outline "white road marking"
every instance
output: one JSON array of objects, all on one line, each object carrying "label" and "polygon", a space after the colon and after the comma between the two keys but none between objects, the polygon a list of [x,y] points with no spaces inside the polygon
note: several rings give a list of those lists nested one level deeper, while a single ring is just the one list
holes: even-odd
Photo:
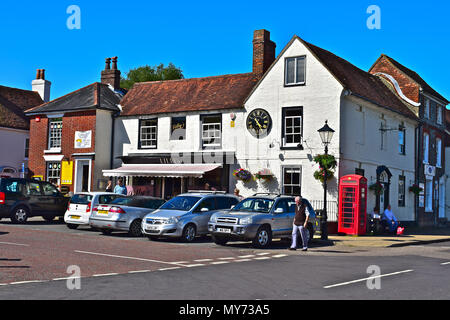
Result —
[{"label": "white road marking", "polygon": [[251,258],[256,256],[254,255],[247,255],[243,256],[239,256],[238,258]]},{"label": "white road marking", "polygon": [[270,257],[256,257],[258,258],[254,258],[254,260],[267,260],[272,258]]},{"label": "white road marking", "polygon": [[234,257],[226,257],[222,258],[218,258],[218,260],[233,260],[236,258]]},{"label": "white road marking", "polygon": [[25,244],[14,243],[6,242],[0,242],[0,244],[10,245],[21,246],[28,246],[28,247],[31,245]]},{"label": "white road marking", "polygon": [[182,267],[171,267],[173,268],[168,268],[158,269],[159,271],[163,271],[174,270],[179,269]]},{"label": "white road marking", "polygon": [[258,257],[259,256],[269,255],[271,253],[257,253]]},{"label": "white road marking", "polygon": [[15,285],[24,284],[35,283],[48,282],[48,280],[32,280],[30,281],[24,281],[9,283],[9,285]]},{"label": "white road marking", "polygon": [[235,262],[248,262],[253,260],[250,259],[240,259],[238,260],[233,261]]},{"label": "white road marking", "polygon": [[323,287],[326,289],[335,287],[342,286],[355,283],[361,282],[374,279],[379,278],[396,275],[399,274],[412,272],[415,270],[403,270],[405,271],[393,272],[395,273],[386,274],[378,276],[374,276],[362,279],[355,280],[347,282],[336,284]]},{"label": "white road marking", "polygon": [[56,278],[51,280],[54,281],[60,281],[65,280],[74,279],[76,278],[67,277],[65,278]]},{"label": "white road marking", "polygon": [[147,273],[152,271],[150,270],[142,270],[138,271],[131,271],[127,272],[130,274],[141,273]]},{"label": "white road marking", "polygon": [[197,262],[210,262],[214,260],[212,259],[200,259],[196,260],[193,261]]},{"label": "white road marking", "polygon": [[117,273],[110,273],[106,274],[100,274],[94,275],[91,277],[102,277],[111,276],[120,275]]},{"label": "white road marking", "polygon": [[227,264],[231,262],[228,261],[221,261],[217,262],[212,262],[211,264],[215,265],[222,264]]},{"label": "white road marking", "polygon": [[[163,264],[175,265],[182,266],[181,262],[168,262],[150,259],[139,258],[135,257],[130,257],[124,256],[114,255],[99,253],[90,252],[82,251],[75,250],[75,252],[80,253],[94,255],[104,256],[116,258],[128,259],[141,261],[152,262]],[[186,262],[184,263],[189,263],[187,262]]]},{"label": "white road marking", "polygon": [[193,264],[191,265],[187,265],[185,266],[189,268],[194,267],[205,266],[205,264]]},{"label": "white road marking", "polygon": [[275,255],[271,257],[273,258],[280,258],[288,256],[287,254],[278,254],[280,255]]},{"label": "white road marking", "polygon": [[190,262],[188,261],[179,261],[175,262],[172,263],[176,264],[186,264]]},{"label": "white road marking", "polygon": [[450,263],[450,262],[444,262],[446,263],[441,263],[441,265],[449,265]]}]

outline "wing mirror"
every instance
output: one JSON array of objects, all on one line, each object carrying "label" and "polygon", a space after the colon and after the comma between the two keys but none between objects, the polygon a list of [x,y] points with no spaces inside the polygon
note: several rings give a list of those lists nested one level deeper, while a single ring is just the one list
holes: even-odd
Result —
[{"label": "wing mirror", "polygon": [[275,214],[279,214],[284,213],[284,209],[282,208],[278,208],[275,210]]},{"label": "wing mirror", "polygon": [[204,212],[208,212],[211,211],[207,208],[203,208],[199,211]]}]

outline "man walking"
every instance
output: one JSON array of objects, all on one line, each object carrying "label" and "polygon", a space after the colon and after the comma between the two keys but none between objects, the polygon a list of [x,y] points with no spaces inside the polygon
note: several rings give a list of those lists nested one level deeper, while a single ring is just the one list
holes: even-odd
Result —
[{"label": "man walking", "polygon": [[303,248],[302,251],[307,251],[309,239],[307,226],[308,224],[310,214],[311,215],[315,216],[314,210],[309,202],[305,199],[300,196],[295,198],[296,207],[295,208],[295,214],[293,227],[292,238],[292,244],[289,250],[296,250],[297,244],[297,238],[298,238],[297,234],[300,232],[303,244]]}]

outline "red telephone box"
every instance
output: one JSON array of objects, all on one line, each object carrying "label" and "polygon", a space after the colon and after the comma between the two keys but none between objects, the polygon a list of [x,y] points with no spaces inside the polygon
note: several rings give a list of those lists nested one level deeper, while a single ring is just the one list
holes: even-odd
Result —
[{"label": "red telephone box", "polygon": [[339,193],[339,217],[338,232],[350,235],[362,235],[366,234],[367,212],[367,180],[365,177],[358,175],[348,175],[340,178]]}]

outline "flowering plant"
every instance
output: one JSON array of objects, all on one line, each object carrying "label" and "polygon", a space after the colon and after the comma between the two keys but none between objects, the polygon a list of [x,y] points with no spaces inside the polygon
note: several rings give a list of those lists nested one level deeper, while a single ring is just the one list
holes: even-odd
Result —
[{"label": "flowering plant", "polygon": [[255,177],[256,179],[261,180],[270,181],[273,177],[273,173],[268,169],[264,169],[259,171],[255,174]]},{"label": "flowering plant", "polygon": [[409,187],[409,191],[415,194],[415,195],[419,195],[423,190],[423,188],[422,188],[416,184],[413,184],[413,185]]},{"label": "flowering plant", "polygon": [[383,184],[378,181],[369,186],[369,190],[370,190],[374,191],[377,196],[381,195],[384,190],[384,188]]},{"label": "flowering plant", "polygon": [[252,177],[252,175],[250,171],[246,170],[241,168],[242,169],[236,170],[233,173],[233,174],[235,177],[235,178],[244,182],[248,182]]},{"label": "flowering plant", "polygon": [[324,155],[319,155],[315,156],[313,160],[315,162],[319,164],[319,170],[318,170],[314,172],[314,177],[315,179],[321,181],[323,184],[325,177],[325,171],[327,175],[327,180],[333,179],[334,175],[334,171],[332,171],[336,168],[337,164],[337,160],[333,155],[323,154]]}]

